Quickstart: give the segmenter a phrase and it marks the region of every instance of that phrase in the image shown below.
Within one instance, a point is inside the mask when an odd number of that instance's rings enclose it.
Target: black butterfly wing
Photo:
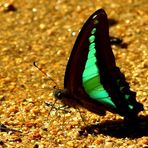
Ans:
[[[67,66],[65,74],[64,85],[67,95],[67,99],[63,99],[63,102],[69,102],[69,104],[74,101],[76,106],[78,104],[97,114],[103,113],[107,110],[112,111],[110,112],[115,112],[123,116],[131,116],[135,115],[136,116],[139,111],[143,110],[142,105],[136,101],[135,96],[136,94],[129,89],[129,84],[125,81],[125,77],[120,71],[118,67],[116,67],[115,60],[110,44],[109,35],[109,29],[107,15],[103,9],[100,9],[91,15],[83,26],[77,38],[71,53]],[[87,60],[87,56],[89,51],[89,44],[88,40],[90,36],[91,32],[93,28],[97,28],[96,31],[96,41],[95,39],[96,47],[96,51],[97,65],[100,71],[101,82],[109,94],[113,103],[116,105],[116,108],[111,107],[94,100],[90,97],[88,95],[85,91],[82,85],[82,76],[85,66]],[[125,99],[125,96],[128,96],[128,99]],[[132,105],[132,109],[130,108]]]
[[[77,38],[71,53],[67,66],[65,74],[64,83],[64,88],[69,90],[70,93],[73,94],[77,93],[78,90],[81,89],[82,85],[82,74],[84,70],[85,64],[87,59],[88,51],[89,44],[88,39],[90,35],[90,33],[94,27],[99,28],[100,28],[101,33],[98,32],[97,36],[98,40],[101,39],[102,43],[104,43],[105,45],[106,40],[106,36],[108,36],[108,27],[106,24],[106,23],[108,24],[104,10],[100,9],[99,10],[92,14],[85,23],[82,28]],[[114,60],[113,58],[112,62],[115,67],[115,65]],[[100,21],[99,25],[98,23],[97,25],[97,21]],[[103,31],[106,31],[107,29],[107,34]],[[108,43],[109,45],[111,44],[109,43]],[[103,37],[102,35],[103,32]],[[101,30],[102,28],[102,32]]]
[[[82,86],[82,74],[84,70],[85,64],[87,59],[88,51],[89,44],[88,39],[90,35],[92,28],[96,26],[98,28],[99,28],[101,24],[95,24],[98,22],[95,22],[94,17],[97,17],[97,20],[102,20],[103,23],[104,17],[104,11],[100,9],[90,16],[89,18],[83,26],[77,38],[71,53],[67,66],[65,74],[64,83],[64,87],[66,91],[67,89],[69,96],[68,95],[67,99],[63,99],[63,102],[70,105],[72,100],[75,101],[76,101],[76,103],[72,102],[72,106],[73,104],[78,105],[80,105],[88,109],[89,110],[98,114],[104,114],[105,112],[105,110],[103,106],[99,102],[95,102],[91,100],[85,92]]]

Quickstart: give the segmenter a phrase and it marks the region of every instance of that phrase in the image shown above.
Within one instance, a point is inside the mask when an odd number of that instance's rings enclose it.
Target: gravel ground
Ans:
[[[112,0],[112,2],[108,0],[92,0],[82,1],[76,0],[74,1],[58,0],[2,0],[0,2],[0,147],[5,148],[44,148],[51,147],[69,148],[73,147],[104,148],[140,148],[148,146],[148,95],[148,18],[148,0]],[[134,126],[134,123],[130,124],[124,123],[119,115],[108,112],[106,116],[98,116],[82,108],[80,108],[85,124],[82,120],[78,111],[72,108],[68,108],[56,111],[54,108],[49,115],[50,107],[46,106],[45,101],[54,102],[55,99],[52,94],[54,89],[54,83],[45,76],[37,69],[32,65],[35,60],[51,78],[55,80],[59,88],[63,88],[63,81],[66,64],[72,47],[79,31],[84,22],[93,12],[100,8],[104,8],[107,13],[109,18],[117,21],[116,24],[110,27],[110,34],[113,36],[121,37],[127,45],[127,47],[112,46],[116,58],[117,64],[125,74],[128,82],[130,83],[131,89],[137,92],[137,100],[143,104],[145,110],[139,114],[141,120],[138,126]],[[57,102],[55,108],[63,105],[59,102]]]

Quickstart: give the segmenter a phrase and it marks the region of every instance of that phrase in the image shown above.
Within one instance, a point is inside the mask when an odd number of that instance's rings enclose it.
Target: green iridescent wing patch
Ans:
[[[88,55],[85,66],[82,76],[82,81],[84,89],[90,98],[100,102],[103,104],[112,108],[116,108],[115,104],[112,102],[111,98],[108,93],[104,88],[102,84],[101,85],[99,70],[97,63],[96,53],[95,42],[95,38],[96,28],[93,28],[91,32],[91,34],[89,38],[89,50]]]

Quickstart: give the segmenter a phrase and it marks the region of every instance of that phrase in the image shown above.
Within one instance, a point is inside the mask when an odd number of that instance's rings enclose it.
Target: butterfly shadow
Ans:
[[[118,138],[125,138],[127,137],[131,139],[143,137],[141,136],[148,136],[148,116],[142,116],[141,118],[135,121],[131,121],[119,120],[114,121],[108,120],[102,123],[97,124],[95,125],[91,125],[83,127],[79,133],[80,136],[87,136],[89,134],[97,135],[100,134],[107,135]]]

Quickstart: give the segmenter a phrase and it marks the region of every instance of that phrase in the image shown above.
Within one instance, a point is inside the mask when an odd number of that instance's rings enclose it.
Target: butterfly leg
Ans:
[[[62,110],[66,112],[69,112],[66,110],[70,107],[66,105],[64,105],[57,107],[55,105],[56,101],[53,103],[45,101],[45,103],[44,101],[45,105],[49,107],[50,105],[51,108],[49,112],[50,115],[50,113],[53,109],[58,110]]]

